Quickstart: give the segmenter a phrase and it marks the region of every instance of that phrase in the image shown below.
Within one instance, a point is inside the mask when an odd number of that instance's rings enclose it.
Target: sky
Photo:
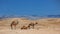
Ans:
[[[52,15],[59,15],[60,13],[60,0],[0,0],[0,16],[3,15],[23,15],[21,16],[26,15],[37,15],[41,16]]]

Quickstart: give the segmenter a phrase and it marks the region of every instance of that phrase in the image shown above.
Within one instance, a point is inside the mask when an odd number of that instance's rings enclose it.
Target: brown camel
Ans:
[[[30,26],[32,26],[34,30],[34,26],[39,23],[35,22],[37,23],[35,23],[31,23],[27,26],[24,26],[20,29],[26,29],[24,30],[29,29],[30,29]]]
[[[31,25],[34,30],[34,27],[37,23],[38,25],[37,21],[36,23],[30,23],[28,26],[29,30]]]
[[[17,22],[13,21],[12,22],[10,26],[11,26],[11,29],[16,29],[16,27],[18,23],[18,20]]]
[[[29,28],[25,26],[24,26],[20,29],[25,29],[25,30]]]

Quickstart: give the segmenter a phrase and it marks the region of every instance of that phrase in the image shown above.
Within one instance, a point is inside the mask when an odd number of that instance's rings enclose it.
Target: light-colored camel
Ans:
[[[12,21],[11,25],[10,23],[11,29],[16,29],[17,24],[18,26],[18,20],[17,22],[13,21]]]

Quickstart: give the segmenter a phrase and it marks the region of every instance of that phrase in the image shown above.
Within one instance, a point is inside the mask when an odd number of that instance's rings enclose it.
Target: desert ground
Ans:
[[[0,20],[0,34],[60,34],[60,18],[44,18],[35,20],[31,20],[24,18],[8,18]],[[21,30],[21,27],[25,25],[26,26],[30,23],[32,22],[33,23],[37,22],[38,24],[34,26],[34,29],[30,28],[32,29],[29,29]],[[17,29],[13,29],[13,31],[10,26],[10,25],[12,22],[13,21],[18,21],[19,22],[16,28]]]

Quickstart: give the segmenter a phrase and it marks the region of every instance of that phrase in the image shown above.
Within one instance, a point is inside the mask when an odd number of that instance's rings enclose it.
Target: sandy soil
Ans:
[[[34,30],[32,29],[28,30],[0,30],[0,34],[60,34],[60,30],[58,30],[46,29],[35,30],[34,28]]]
[[[0,34],[60,34],[60,18],[48,18],[36,20],[34,21],[35,20],[30,20],[17,18],[11,18],[4,20],[0,21]],[[31,22],[38,22],[39,24],[35,26],[35,29],[31,29],[23,30],[19,29],[24,25],[26,25],[30,23]],[[10,29],[10,25],[13,20],[15,20],[18,19],[19,23],[17,26],[17,29],[16,30],[12,30]]]

